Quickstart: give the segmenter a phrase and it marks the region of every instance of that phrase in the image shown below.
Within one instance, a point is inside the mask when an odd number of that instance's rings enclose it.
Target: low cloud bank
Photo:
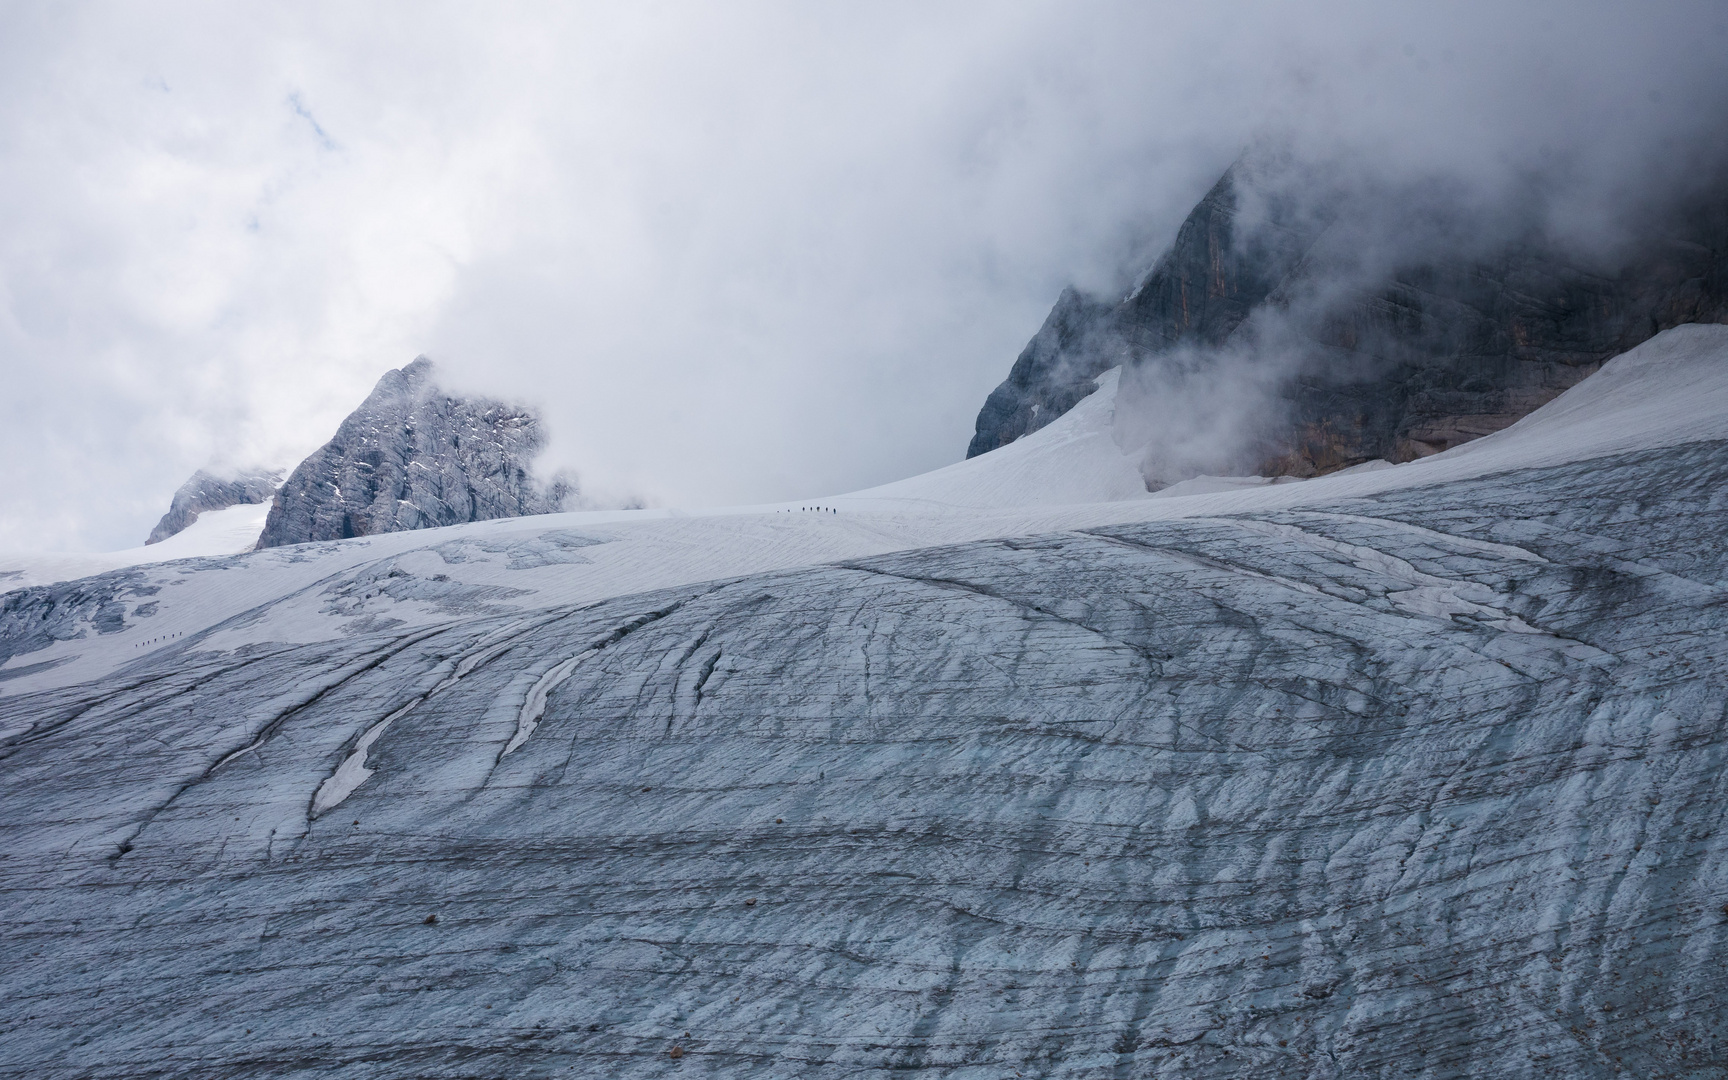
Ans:
[[[812,8],[786,4],[558,10],[312,5],[267,10],[204,4],[10,9],[0,45],[0,361],[9,392],[0,400],[0,547],[109,548],[137,542],[185,475],[211,461],[295,461],[322,442],[383,371],[427,352],[459,389],[537,402],[552,436],[548,465],[575,468],[591,486],[685,504],[747,501],[859,488],[958,459],[980,402],[1065,284],[1119,297],[1243,146],[1274,142],[1306,161],[1367,163],[1358,180],[1396,205],[1412,190],[1486,221],[1509,215],[1608,254],[1706,174],[1724,110],[1728,16],[1719,3],[1460,5],[1416,12],[1372,4],[1068,5]],[[1222,391],[1196,396],[1239,411]]]

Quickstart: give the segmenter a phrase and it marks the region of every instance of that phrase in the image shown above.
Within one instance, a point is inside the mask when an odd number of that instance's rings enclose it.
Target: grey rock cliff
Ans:
[[[224,628],[274,619],[265,605],[95,681],[0,698],[0,1076],[21,1078],[743,1076],[1050,1078],[1667,1077],[1714,1080],[1728,1074],[1728,443],[1702,442],[1291,510],[1094,528],[929,549],[575,604],[472,615],[313,642],[292,635],[225,651]],[[463,563],[426,555],[318,577],[318,587],[406,605],[455,596]],[[21,592],[5,635],[65,635],[58,608],[129,604],[116,578]],[[316,551],[228,558],[220,574],[318,558]]]
[[[541,485],[529,469],[544,440],[537,416],[527,408],[482,398],[467,400],[448,396],[435,386],[433,363],[422,356],[402,369],[385,373],[367,399],[342,423],[333,439],[296,468],[276,494],[257,547],[262,548],[558,511],[567,491],[560,485]]]
[[[230,476],[221,476],[202,470],[195,472],[175,493],[169,510],[150,533],[145,545],[157,543],[185,529],[195,521],[202,512],[224,509],[236,505],[263,503],[271,499],[282,479],[279,472],[261,469],[249,469]]]
[[[1444,226],[1468,233],[1467,223],[1425,221],[1326,190],[1303,191],[1278,162],[1244,161],[1232,167],[1186,218],[1173,244],[1128,297],[1111,303],[1067,292],[980,411],[967,457],[990,451],[1050,422],[1091,390],[1093,377],[1121,363],[1132,372],[1167,362],[1204,368],[1207,356],[1260,354],[1282,366],[1269,416],[1218,469],[1309,476],[1376,458],[1409,461],[1503,428],[1589,375],[1606,359],[1682,322],[1728,322],[1728,202],[1718,193],[1649,223],[1642,239],[1613,259],[1586,260],[1528,228],[1487,249],[1449,237]],[[1387,266],[1373,266],[1372,253],[1398,252]]]

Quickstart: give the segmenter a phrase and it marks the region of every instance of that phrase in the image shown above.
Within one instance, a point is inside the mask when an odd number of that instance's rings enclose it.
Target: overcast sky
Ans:
[[[383,371],[427,353],[457,386],[537,403],[553,429],[549,465],[572,466],[592,491],[637,493],[665,505],[723,504],[840,492],[937,467],[962,457],[977,410],[1066,283],[1114,289],[1171,238],[1183,214],[1252,138],[1270,132],[1316,151],[1355,153],[1392,172],[1444,175],[1492,192],[1539,167],[1582,179],[1568,210],[1586,224],[1640,184],[1659,183],[1722,112],[1728,4],[1690,3],[840,4],[372,5],[337,4],[5,3],[0,19],[0,549],[102,550],[138,545],[185,476],[207,463],[295,462],[328,438]]]

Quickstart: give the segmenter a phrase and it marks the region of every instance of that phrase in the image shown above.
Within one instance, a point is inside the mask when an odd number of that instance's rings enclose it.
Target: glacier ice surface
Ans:
[[[144,567],[0,597],[0,773],[1,1076],[1235,1076],[1722,1076],[1728,1069],[1728,634],[1728,330],[1682,327],[1499,436],[1395,469],[1231,492],[1062,507],[829,499],[840,514],[564,515]]]

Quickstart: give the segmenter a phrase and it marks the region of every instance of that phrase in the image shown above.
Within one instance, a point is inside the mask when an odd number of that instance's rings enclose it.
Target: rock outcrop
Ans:
[[[311,541],[337,539],[558,511],[569,491],[563,483],[542,484],[531,472],[532,459],[545,443],[537,416],[531,409],[482,398],[462,399],[445,395],[435,384],[433,363],[422,356],[402,369],[386,372],[367,399],[342,423],[333,439],[296,468],[276,494],[258,545],[260,549]]]
[[[1232,167],[1186,219],[1173,245],[1126,298],[1110,303],[1067,292],[980,411],[968,457],[990,451],[1048,423],[1089,391],[1091,378],[1121,363],[1133,373],[1170,362],[1192,372],[1225,355],[1279,368],[1270,380],[1275,401],[1253,430],[1235,433],[1230,460],[1213,462],[1217,470],[1307,476],[1374,459],[1408,461],[1503,428],[1581,380],[1608,358],[1682,322],[1728,322],[1728,200],[1703,200],[1650,223],[1647,235],[1615,259],[1586,260],[1529,228],[1494,248],[1460,241],[1428,221],[1424,237],[1389,236],[1414,219],[1327,191],[1302,191],[1284,163],[1246,160]],[[1148,481],[1182,479],[1157,475],[1158,462],[1148,462]]]
[[[264,503],[272,498],[282,478],[280,471],[261,469],[247,469],[232,475],[219,475],[203,470],[196,471],[175,493],[169,510],[150,533],[145,545],[155,544],[182,531],[193,523],[202,512],[225,509],[231,506]]]

